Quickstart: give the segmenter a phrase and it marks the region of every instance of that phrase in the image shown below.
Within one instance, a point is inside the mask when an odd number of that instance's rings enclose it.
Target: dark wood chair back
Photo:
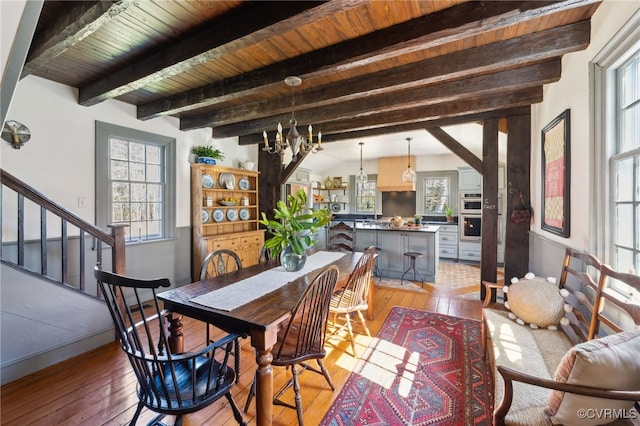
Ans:
[[[324,346],[330,300],[338,278],[338,270],[336,266],[330,266],[317,276],[305,291],[294,308],[289,322],[278,337],[277,347],[274,351],[273,365],[291,365],[309,359],[323,358],[326,353]]]
[[[209,253],[203,261],[200,272],[200,280],[218,276],[237,270],[242,269],[242,264],[241,260],[237,254],[231,250],[225,249],[219,249]]]
[[[148,280],[135,279],[100,270],[97,266],[94,273],[113,320],[121,347],[126,354],[137,378],[139,403],[131,425],[135,423],[144,406],[160,414],[156,420],[167,414],[179,416],[196,411],[212,403],[224,395],[228,399],[234,412],[234,417],[240,424],[244,424],[241,413],[229,393],[237,372],[227,364],[236,335],[229,335],[195,352],[182,354],[172,354],[169,349],[166,313],[161,309],[156,294],[157,290],[171,285],[167,278]],[[133,305],[129,306],[124,300],[133,300]],[[151,299],[147,300],[150,291]]]

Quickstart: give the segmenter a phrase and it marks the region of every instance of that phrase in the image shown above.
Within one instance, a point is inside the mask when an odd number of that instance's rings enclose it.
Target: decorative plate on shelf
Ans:
[[[240,208],[239,215],[240,219],[244,221],[249,220],[250,216],[250,213],[248,209],[244,208],[242,208],[241,210]]]
[[[226,189],[235,189],[235,178],[233,174],[227,173],[222,173],[219,177],[219,183],[221,188]]]
[[[241,190],[249,190],[250,188],[250,184],[248,179],[244,177],[238,180],[238,188]]]
[[[202,177],[202,184],[203,188],[205,188],[210,189],[215,187],[215,182],[214,178],[210,175],[208,174],[204,174]]]
[[[341,208],[340,204],[336,203],[335,203],[331,205],[331,210],[334,212],[338,212],[342,209]]]
[[[223,222],[225,218],[225,215],[224,210],[220,209],[214,209],[212,213],[213,213],[213,220],[216,222]]]
[[[210,217],[209,212],[206,210],[202,210],[202,221],[203,223],[207,223],[209,221]]]
[[[228,209],[227,212],[227,219],[230,221],[234,221],[238,220],[238,212],[235,210],[237,209]]]

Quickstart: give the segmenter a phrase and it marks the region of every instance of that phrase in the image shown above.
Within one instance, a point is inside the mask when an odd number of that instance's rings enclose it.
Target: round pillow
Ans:
[[[511,312],[508,316],[521,325],[528,324],[532,328],[547,328],[553,330],[557,330],[557,326],[561,321],[565,313],[564,300],[556,283],[554,278],[545,279],[537,277],[532,273],[527,273],[523,279],[514,278],[511,280],[512,284],[503,288],[504,292],[508,294],[508,301],[504,304]]]

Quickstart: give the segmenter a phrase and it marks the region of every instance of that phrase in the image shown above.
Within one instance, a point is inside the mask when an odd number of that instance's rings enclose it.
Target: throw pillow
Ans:
[[[545,279],[537,277],[532,273],[527,273],[523,279],[513,278],[510,286],[506,286],[502,289],[508,296],[508,300],[505,304],[505,307],[510,310],[509,317],[522,325],[528,324],[532,328],[547,328],[553,330],[557,330],[557,325],[567,320],[563,318],[565,311],[563,295],[561,293],[553,278],[549,278]]]
[[[640,391],[640,331],[618,333],[581,343],[575,346],[565,355],[557,368],[555,375],[556,381],[579,385],[592,386],[607,389]],[[546,411],[554,424],[566,424],[595,425],[609,422],[614,419],[580,417],[580,413],[586,408],[593,409],[593,413],[629,413],[633,406],[633,401],[620,401],[590,397],[558,391],[552,391]]]

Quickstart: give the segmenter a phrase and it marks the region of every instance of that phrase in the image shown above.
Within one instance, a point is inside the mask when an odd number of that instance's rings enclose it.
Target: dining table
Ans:
[[[184,337],[182,331],[182,317],[187,316],[211,324],[229,333],[235,333],[248,336],[255,350],[256,362],[256,422],[259,426],[272,424],[273,379],[272,365],[272,348],[276,342],[279,327],[288,320],[297,302],[310,283],[328,266],[337,265],[339,273],[336,289],[344,286],[363,252],[340,252],[319,250],[309,255],[303,269],[296,272],[286,272],[277,259],[240,269],[230,273],[184,285],[158,294],[168,313],[169,346],[172,353],[184,353]],[[373,283],[370,282],[368,319],[373,319]]]

